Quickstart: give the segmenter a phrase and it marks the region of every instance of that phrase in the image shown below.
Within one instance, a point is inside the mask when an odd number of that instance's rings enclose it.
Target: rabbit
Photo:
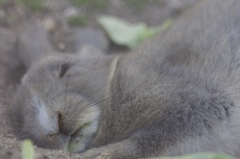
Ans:
[[[20,85],[16,93],[12,110],[16,121],[16,128],[20,139],[29,138],[39,147],[54,149],[62,149],[74,153],[81,153],[82,158],[123,159],[130,159],[165,156],[175,156],[201,152],[214,152],[225,153],[240,158],[240,74],[240,0],[203,0],[194,7],[187,11],[168,29],[150,39],[130,53],[121,55],[83,56],[76,54],[56,54],[49,47],[45,33],[40,41],[36,31],[35,36],[29,36],[30,29],[21,33],[32,40],[25,40],[19,37],[19,52],[22,57],[32,54],[33,55],[25,65],[29,68],[27,72],[23,77]],[[39,41],[38,45],[32,45],[32,41]]]

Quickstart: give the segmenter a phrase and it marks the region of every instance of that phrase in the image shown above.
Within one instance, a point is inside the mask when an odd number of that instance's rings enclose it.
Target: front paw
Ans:
[[[85,152],[81,154],[81,159],[112,159],[110,152],[108,150],[104,150],[100,148],[99,149],[95,148],[96,149],[92,149]]]

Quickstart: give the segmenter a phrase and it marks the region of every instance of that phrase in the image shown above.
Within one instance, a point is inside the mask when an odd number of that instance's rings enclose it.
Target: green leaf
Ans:
[[[27,139],[23,141],[22,144],[22,158],[25,159],[34,159],[34,150],[33,145],[31,140]]]
[[[176,157],[167,157],[155,158],[151,158],[154,159],[235,159],[234,157],[227,155],[223,154],[207,153],[200,153],[198,154],[193,154],[184,156]]]
[[[140,44],[140,43],[158,33],[169,26],[170,26],[172,21],[169,20],[160,27],[157,28],[149,27],[144,23],[132,24],[118,18],[110,16],[100,16],[97,20],[98,22],[107,33],[111,40],[117,44],[126,46],[132,49],[133,49]]]

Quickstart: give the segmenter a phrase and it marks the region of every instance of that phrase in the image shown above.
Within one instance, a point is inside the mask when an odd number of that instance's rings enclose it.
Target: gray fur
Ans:
[[[84,142],[86,146],[82,149],[70,150],[74,152],[87,151],[82,154],[83,158],[98,158],[116,159],[182,155],[197,152],[204,152],[209,151],[226,153],[240,158],[240,100],[239,96],[240,86],[240,0],[205,0],[187,12],[165,32],[148,41],[130,54],[117,57],[112,56],[92,57],[84,57],[73,55],[63,55],[57,54],[44,58],[30,69],[26,74],[16,96],[16,104],[14,109],[21,132],[19,136],[29,137],[39,146],[49,148],[61,148],[65,149],[68,144],[70,135],[79,130],[75,121],[88,113],[83,109],[88,108],[101,114],[89,122],[98,121],[98,129]],[[36,105],[31,104],[35,92],[37,99],[42,101],[47,107],[48,112],[52,118],[56,118],[57,111],[62,115],[58,133],[53,137],[41,135],[42,127],[36,119],[37,110]],[[63,64],[70,66],[64,76],[60,78]]]

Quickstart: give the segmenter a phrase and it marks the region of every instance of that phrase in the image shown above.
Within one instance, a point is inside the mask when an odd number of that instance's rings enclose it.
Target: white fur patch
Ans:
[[[92,135],[97,131],[98,125],[98,120],[94,121],[90,124],[86,126],[84,126],[76,137],[71,139],[71,142],[69,144],[68,151],[72,152],[76,152],[80,153],[78,152],[83,152],[86,148],[87,145],[86,145],[90,140],[91,142]]]
[[[84,112],[84,116],[81,117],[78,122],[80,127],[80,129],[79,133],[76,137],[72,138],[70,143],[69,144],[68,151],[73,152],[81,152],[85,150],[87,142],[91,141],[91,140],[93,136],[92,135],[97,131],[99,123],[99,120],[100,110],[92,107],[90,108]],[[87,123],[89,123],[88,125],[84,126],[83,125]],[[94,111],[91,110],[94,109]]]
[[[81,126],[86,123],[91,123],[97,120],[98,120],[98,119],[100,115],[100,110],[95,107],[92,107],[88,108],[88,109],[84,111],[84,115],[82,115],[78,122],[79,124],[79,126]]]
[[[26,74],[22,77],[21,82],[22,84],[26,84],[26,80],[27,76]]]
[[[47,111],[45,103],[43,102],[35,96],[34,99],[34,103],[39,110],[38,119],[40,124],[42,125],[44,132],[46,135],[55,134],[59,131],[58,120],[57,118],[53,117],[51,117],[49,113]]]
[[[82,134],[87,135],[92,134],[96,132],[98,128],[98,123],[99,123],[97,119],[96,121],[94,121],[85,128],[82,130]]]

